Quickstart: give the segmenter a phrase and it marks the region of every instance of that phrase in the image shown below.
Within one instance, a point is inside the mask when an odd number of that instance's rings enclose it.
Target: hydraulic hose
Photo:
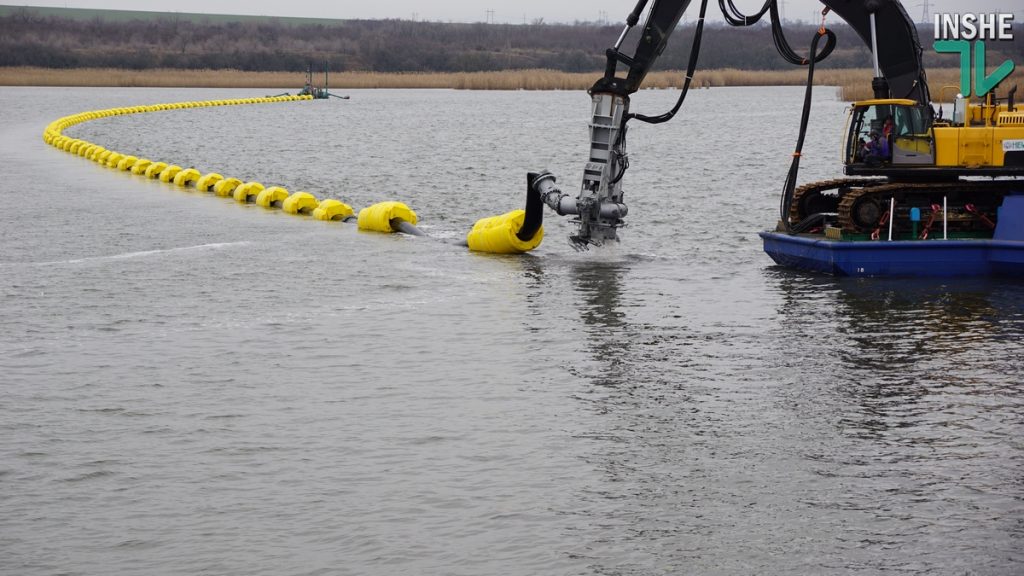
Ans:
[[[766,0],[760,11],[751,16],[745,15],[736,8],[732,0],[719,0],[719,6],[728,24],[738,27],[750,26],[757,23],[767,12],[770,17],[772,27],[773,41],[780,55],[789,62],[796,65],[809,65],[809,59],[798,55],[791,47],[785,37],[778,8],[778,0]],[[819,55],[810,55],[815,62],[819,62],[830,56],[836,45],[836,37],[830,32],[825,46]]]
[[[808,76],[798,137],[791,164],[784,187],[780,205],[780,219],[787,233],[796,234],[808,228],[815,222],[821,219],[820,215],[814,215],[795,225],[789,224],[789,215],[798,174],[801,156],[809,119],[813,90],[813,82],[815,62],[821,60],[817,56],[818,43],[823,36],[827,36],[833,46],[835,42],[834,33],[827,29],[823,25],[814,36],[811,43],[808,62]]]
[[[777,49],[784,59],[793,64],[800,65],[812,65],[829,57],[836,45],[836,37],[834,33],[823,28],[827,37],[825,46],[820,53],[810,53],[808,59],[798,55],[790,46],[784,35],[778,9],[777,0],[767,0],[759,12],[752,16],[743,15],[735,6],[732,0],[718,0],[720,8],[727,22],[733,26],[749,26],[755,24],[768,12],[772,23],[773,41]],[[689,56],[686,75],[680,95],[674,107],[668,112],[655,116],[632,113],[623,118],[623,128],[630,119],[636,119],[646,123],[655,124],[663,123],[672,119],[681,107],[688,93],[695,71],[701,44],[707,4],[707,0],[702,0],[700,11]]]
[[[640,114],[630,113],[623,118],[623,129],[627,120],[634,119],[651,124],[658,124],[666,122],[672,119],[681,107],[688,93],[696,67],[700,49],[707,5],[707,0],[702,0],[692,45],[690,51],[686,74],[679,98],[671,110],[665,113],[655,116],[647,116]],[[624,128],[619,134],[625,134]]]

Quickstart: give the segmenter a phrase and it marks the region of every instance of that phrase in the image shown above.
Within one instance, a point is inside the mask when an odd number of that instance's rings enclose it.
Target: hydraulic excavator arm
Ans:
[[[600,245],[609,240],[617,240],[617,229],[624,225],[623,219],[628,211],[623,199],[622,178],[628,166],[626,147],[626,123],[628,119],[630,96],[638,90],[644,78],[666,45],[691,0],[653,0],[632,57],[620,51],[630,31],[639,21],[649,0],[639,0],[617,42],[606,51],[607,63],[605,73],[589,91],[592,98],[592,117],[590,125],[590,150],[580,190],[575,198],[565,194],[557,187],[555,177],[549,172],[531,173],[528,178],[528,190],[538,192],[544,203],[561,215],[576,215],[577,233],[569,237],[575,248],[584,249],[590,244]],[[619,68],[625,66],[625,76],[619,75]]]
[[[626,147],[626,129],[628,121],[634,119],[650,123],[665,122],[674,116],[685,98],[696,67],[708,0],[702,0],[684,84],[675,107],[665,114],[652,116],[630,113],[630,96],[636,92],[666,45],[691,0],[639,0],[627,19],[626,25],[615,44],[606,51],[607,62],[604,74],[589,90],[592,100],[589,155],[579,192],[574,196],[564,193],[557,186],[555,176],[546,171],[528,174],[528,195],[547,205],[561,215],[573,215],[578,231],[569,237],[574,247],[580,249],[618,239],[617,230],[622,227],[628,210],[624,202],[622,179],[629,165]],[[898,0],[822,0],[826,12],[830,9],[848,23],[872,50],[875,72],[874,89],[876,98],[910,98],[926,108],[930,101],[916,27]],[[766,14],[770,15],[776,48],[786,60],[799,65],[810,63],[790,48],[783,34],[776,0],[766,0],[761,10],[752,16],[740,14],[731,0],[717,0],[726,20],[732,26],[748,26],[757,22]],[[631,31],[639,22],[646,9],[646,19],[631,55],[624,53],[622,47]],[[826,46],[812,57],[816,63],[828,56],[835,46],[835,36],[829,31]]]

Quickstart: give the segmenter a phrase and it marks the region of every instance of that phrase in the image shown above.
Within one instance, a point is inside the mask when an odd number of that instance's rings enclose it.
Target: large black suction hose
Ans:
[[[780,218],[786,232],[792,234],[801,231],[808,223],[802,222],[793,227],[789,222],[789,214],[797,179],[802,151],[809,119],[813,92],[814,65],[818,60],[816,52],[819,41],[823,36],[828,36],[830,40],[826,45],[835,43],[834,33],[822,26],[814,36],[811,44],[808,61],[808,75],[803,108],[797,142],[783,192],[780,205]]]
[[[515,236],[525,242],[531,240],[540,228],[543,222],[543,212],[544,204],[539,191],[535,189],[534,184],[538,173],[529,173],[527,177],[527,199],[525,209],[525,216],[522,226]]]

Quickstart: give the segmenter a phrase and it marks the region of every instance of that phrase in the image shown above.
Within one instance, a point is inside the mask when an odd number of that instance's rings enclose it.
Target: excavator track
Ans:
[[[838,225],[846,233],[869,233],[878,227],[880,218],[888,212],[891,199],[895,199],[900,226],[904,226],[911,208],[916,207],[926,214],[933,212],[932,205],[943,205],[943,198],[947,200],[948,211],[957,228],[964,230],[977,230],[981,219],[973,213],[968,213],[966,208],[970,203],[977,212],[994,216],[1006,193],[1020,186],[1020,181],[962,181],[913,183],[907,182],[892,182],[851,189],[842,195],[838,205]]]
[[[814,214],[826,212],[831,213],[837,212],[843,189],[855,187],[869,187],[886,183],[886,179],[852,178],[839,178],[804,184],[794,190],[788,216],[790,223],[795,224]],[[832,190],[836,190],[835,194],[827,193]]]

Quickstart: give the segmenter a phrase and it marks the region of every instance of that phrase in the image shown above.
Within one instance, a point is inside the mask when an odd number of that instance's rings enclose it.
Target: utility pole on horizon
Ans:
[[[918,4],[922,7],[922,14],[921,18],[920,23],[925,24],[929,23],[931,9],[930,8],[929,0],[923,0],[922,4]]]

